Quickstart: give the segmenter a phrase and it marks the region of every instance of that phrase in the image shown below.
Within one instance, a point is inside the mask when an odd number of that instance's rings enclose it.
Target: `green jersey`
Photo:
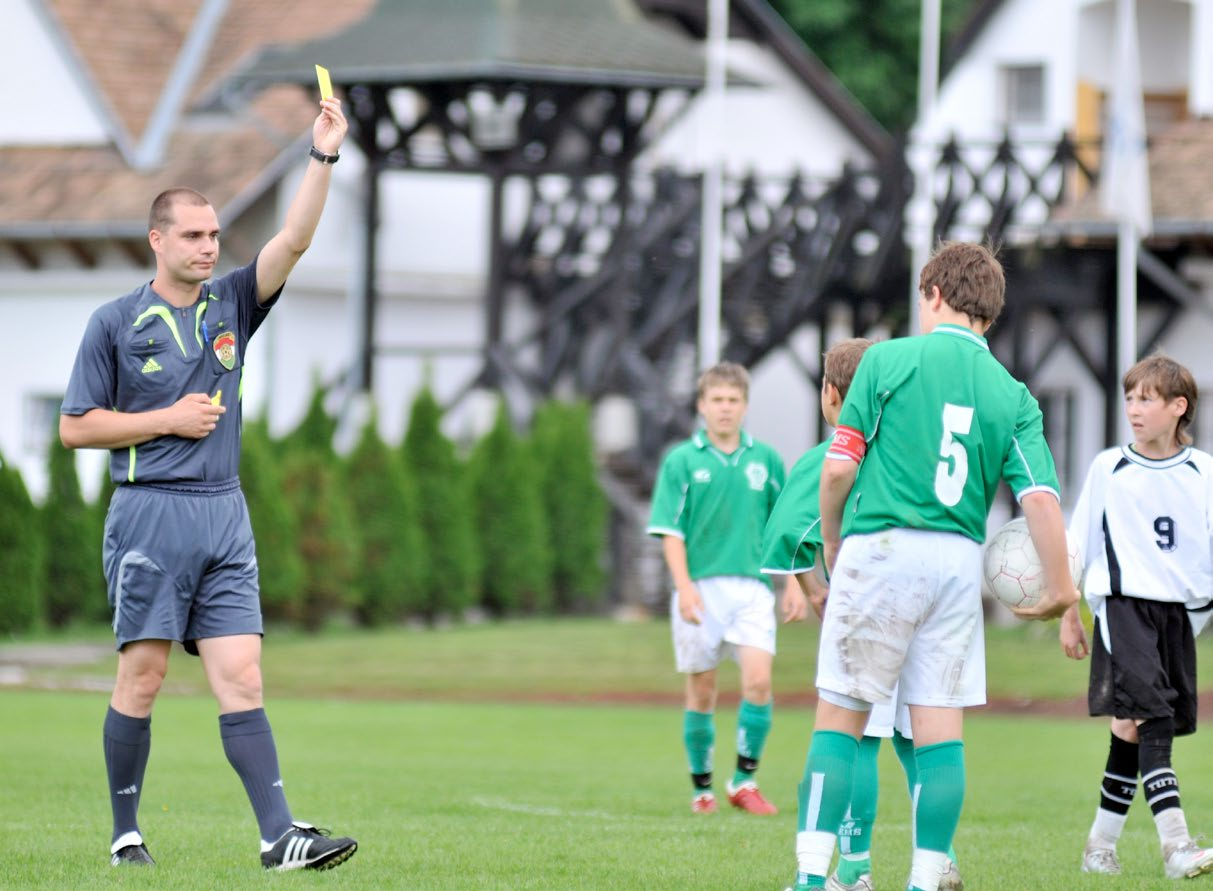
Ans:
[[[761,564],[763,571],[776,574],[797,574],[811,570],[816,564],[822,541],[820,523],[819,491],[822,465],[829,444],[827,440],[805,453],[795,464],[767,522],[763,537],[763,554]]]
[[[984,541],[987,518],[1000,477],[1005,480],[1017,499],[1037,490],[1058,494],[1056,470],[1044,436],[1041,410],[1025,385],[1014,379],[992,355],[985,339],[968,329],[954,325],[939,325],[929,335],[897,339],[872,345],[862,358],[842,410],[838,429],[828,452],[828,458],[863,458],[844,513],[842,534],[869,533],[888,528],[914,528],[959,533],[980,543]],[[859,441],[866,443],[866,450],[854,448]]]
[[[762,533],[785,480],[784,464],[776,451],[743,431],[738,449],[727,455],[712,445],[704,430],[672,448],[663,459],[654,490],[648,533],[657,536],[671,535],[684,539],[691,579],[730,575],[750,577],[771,583],[761,572]]]

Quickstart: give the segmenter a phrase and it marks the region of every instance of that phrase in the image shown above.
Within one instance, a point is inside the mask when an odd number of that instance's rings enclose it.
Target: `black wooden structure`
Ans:
[[[629,397],[638,409],[641,431],[630,466],[642,478],[650,476],[664,444],[686,433],[693,421],[687,377],[693,377],[697,317],[700,180],[671,170],[637,170],[634,159],[702,84],[702,0],[637,0],[638,4],[592,0],[382,0],[367,18],[329,38],[267,51],[237,80],[245,88],[276,81],[312,85],[314,61],[324,60],[347,97],[357,145],[366,157],[363,320],[358,385],[370,389],[376,358],[393,347],[376,339],[375,244],[382,174],[407,169],[482,173],[492,182],[482,370],[466,387],[495,386],[515,402],[541,398],[564,384],[592,400],[613,392]],[[892,333],[905,333],[911,277],[902,221],[915,184],[901,151],[874,152],[870,167],[846,167],[828,183],[794,175],[776,183],[753,176],[727,183],[722,317],[724,356],[752,367],[806,323],[815,323],[823,339],[830,309],[845,305],[857,334],[879,325]],[[994,348],[1015,374],[1030,383],[1051,348],[1027,350],[1028,336],[1070,346],[1108,396],[1105,427],[1110,440],[1116,425],[1114,248],[1108,240],[1079,251],[1060,239],[1043,243],[1038,227],[1053,209],[1095,183],[1096,173],[1067,138],[1050,147],[944,145],[933,168],[934,237],[987,238],[1002,246],[1016,296],[991,336]],[[1171,258],[1143,251],[1141,300],[1166,307],[1159,324],[1142,337],[1143,350],[1159,339],[1193,295],[1171,270]],[[519,231],[506,231],[502,206],[506,183],[526,183],[525,221]],[[536,321],[528,331],[507,338],[503,320],[509,299],[527,300]],[[1076,336],[1078,316],[1098,313],[1108,334],[1100,351]],[[761,0],[740,0],[752,26],[771,12]]]

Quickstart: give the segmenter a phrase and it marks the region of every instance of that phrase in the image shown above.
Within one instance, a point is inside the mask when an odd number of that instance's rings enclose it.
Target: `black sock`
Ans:
[[[1137,788],[1137,776],[1139,769],[1139,744],[1129,742],[1111,734],[1110,748],[1101,787],[1100,802],[1100,809],[1122,816],[1128,813]]]
[[[225,754],[242,781],[251,803],[264,841],[274,842],[292,826],[292,816],[285,798],[272,731],[264,710],[259,709],[220,715],[220,729]]]
[[[108,778],[113,821],[112,843],[125,833],[138,831],[137,814],[150,747],[150,717],[138,718],[123,715],[109,706],[103,726],[103,749]]]
[[[1143,790],[1152,812],[1156,816],[1166,809],[1181,807],[1179,784],[1171,765],[1173,741],[1173,721],[1169,718],[1151,718],[1138,726],[1139,744],[1139,766]]]

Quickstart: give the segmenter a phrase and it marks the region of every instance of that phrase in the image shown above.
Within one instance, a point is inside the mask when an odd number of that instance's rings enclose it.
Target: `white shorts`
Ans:
[[[891,738],[895,731],[908,740],[913,738],[908,706],[899,701],[896,688],[889,702],[872,704],[867,723],[863,732],[863,736],[886,738]]]
[[[727,657],[736,659],[735,648],[739,646],[753,647],[774,654],[776,625],[774,593],[763,581],[754,578],[735,576],[717,576],[694,581],[705,606],[700,625],[694,625],[685,621],[679,613],[677,591],[673,592],[671,599],[671,624],[677,672],[698,673],[712,670]]]
[[[894,528],[873,534],[848,536],[843,542],[834,572],[821,635],[816,682],[817,688],[871,703],[891,703],[944,707],[964,707],[985,704],[984,624],[981,597],[981,550],[979,544],[959,534]]]

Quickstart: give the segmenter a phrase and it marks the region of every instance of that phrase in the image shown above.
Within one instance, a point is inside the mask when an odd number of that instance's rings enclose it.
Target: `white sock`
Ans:
[[[938,885],[948,865],[947,853],[918,848],[914,848],[909,885],[924,891],[938,891]]]
[[[1117,814],[1099,807],[1090,830],[1089,839],[1095,847],[1108,848],[1114,849],[1123,831],[1127,818],[1127,814]]]
[[[836,838],[833,833],[808,830],[798,832],[796,838],[796,852],[799,872],[810,875],[826,876],[834,853]]]
[[[1190,838],[1185,816],[1182,808],[1169,808],[1153,816],[1162,848],[1165,852],[1188,842]]]

